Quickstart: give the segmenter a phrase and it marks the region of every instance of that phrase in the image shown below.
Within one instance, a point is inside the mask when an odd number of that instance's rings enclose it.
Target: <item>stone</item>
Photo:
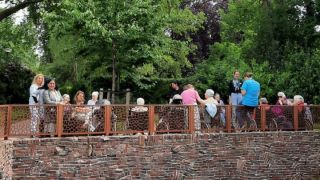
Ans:
[[[68,155],[69,152],[67,148],[65,147],[60,147],[58,146],[54,149],[56,150],[56,154],[59,156],[64,156]]]

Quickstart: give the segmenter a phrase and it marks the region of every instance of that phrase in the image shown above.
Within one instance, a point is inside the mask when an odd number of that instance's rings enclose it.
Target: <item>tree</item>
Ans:
[[[209,58],[197,66],[196,72],[192,79],[196,81],[201,90],[207,87],[213,87],[226,97],[227,95],[226,82],[228,78],[232,77],[232,71],[238,68],[241,72],[250,71],[254,72],[254,76],[262,85],[262,96],[266,96],[272,103],[276,98],[277,91],[285,91],[289,97],[296,94],[300,94],[306,97],[307,101],[319,102],[318,91],[314,74],[318,71],[318,63],[316,63],[319,56],[319,32],[315,32],[314,27],[319,24],[319,1],[305,0],[292,1],[286,0],[279,1],[273,0],[262,1],[248,0],[243,1],[233,0],[229,2],[227,11],[221,12],[221,19],[220,23],[221,29],[221,42],[212,46]],[[307,81],[298,74],[306,74]]]
[[[110,82],[110,74],[113,74],[112,84],[113,90],[116,90],[116,81],[121,82],[125,82],[127,86],[138,89],[149,89],[156,86],[161,79],[177,77],[181,76],[181,69],[191,65],[187,58],[194,48],[189,38],[183,41],[175,40],[171,38],[170,32],[172,32],[188,37],[188,32],[194,32],[199,28],[205,19],[202,13],[195,15],[188,9],[180,9],[180,1],[160,1],[156,2],[149,0],[140,0],[129,3],[125,1],[114,0],[106,1],[82,1],[72,2],[63,0],[55,12],[47,13],[45,19],[49,26],[51,33],[51,38],[55,38],[61,40],[66,37],[78,39],[79,44],[64,50],[67,52],[72,52],[73,56],[72,61],[86,66],[83,70],[81,79],[87,79],[93,81],[101,78],[105,82]]]
[[[2,77],[0,81],[0,103],[24,103],[28,102],[28,89],[31,83],[34,72],[33,74],[32,70],[37,71],[39,66],[39,62],[37,57],[35,54],[35,50],[36,42],[35,38],[36,34],[35,28],[31,24],[26,22],[19,25],[15,25],[12,20],[9,18],[0,22],[0,32],[3,36],[0,36],[0,76]]]

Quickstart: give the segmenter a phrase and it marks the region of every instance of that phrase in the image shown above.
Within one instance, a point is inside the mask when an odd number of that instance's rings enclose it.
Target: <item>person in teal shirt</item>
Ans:
[[[259,103],[260,87],[260,83],[256,81],[252,78],[253,74],[249,72],[246,72],[244,75],[244,82],[242,86],[241,87],[241,93],[243,96],[241,104],[244,106],[245,112],[245,113],[248,117],[250,121],[250,122],[255,119],[254,116],[254,111],[256,107],[257,107]],[[246,119],[241,119],[239,122],[240,128],[244,124],[244,120]]]
[[[252,73],[248,72],[247,71],[244,75],[244,80],[245,80],[241,88],[241,92],[243,96],[242,103],[242,105],[254,108],[258,106],[259,102],[260,88],[260,83],[256,81],[252,78]]]

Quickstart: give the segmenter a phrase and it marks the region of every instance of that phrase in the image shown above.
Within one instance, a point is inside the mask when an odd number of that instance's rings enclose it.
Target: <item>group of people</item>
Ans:
[[[60,104],[64,105],[64,111],[72,115],[72,117],[83,120],[83,128],[87,128],[92,132],[95,128],[90,118],[93,112],[94,108],[85,107],[85,93],[82,91],[77,91],[74,100],[76,106],[73,109],[70,105],[70,96],[67,94],[61,95],[57,85],[55,79],[46,77],[42,74],[37,74],[34,78],[31,85],[29,90],[30,92],[29,102],[31,114],[31,129],[32,133],[37,133],[37,127],[39,126],[39,132],[54,134],[55,130],[56,118],[56,106],[51,106],[54,105]],[[96,105],[98,102],[98,97],[99,93],[95,91],[92,94],[92,99],[88,101],[87,105]],[[50,106],[44,106],[46,105],[52,105]]]
[[[62,96],[54,79],[46,77],[42,74],[37,74],[34,78],[30,87],[30,95],[29,102],[31,114],[31,130],[34,134],[37,130],[38,125],[41,132],[54,133],[55,129],[56,110],[54,105],[46,109],[47,106],[41,106],[46,104],[51,105],[63,104],[64,105],[70,105],[70,97],[67,93]],[[255,110],[259,105],[268,105],[268,100],[263,97],[259,99],[260,93],[260,83],[253,79],[253,74],[249,72],[244,73],[243,80],[240,79],[240,71],[234,71],[232,80],[229,81],[229,104],[233,105],[232,112],[232,126],[235,128],[241,128],[244,123],[240,120],[238,113],[237,106],[242,104],[242,111],[244,110],[249,119],[253,119]],[[205,110],[203,115],[206,126],[210,128],[213,118],[218,116],[222,124],[225,125],[225,110],[223,107],[224,103],[219,94],[214,92],[212,89],[207,89],[204,95],[205,99],[202,99],[197,91],[192,84],[188,84],[181,88],[176,80],[170,84],[171,90],[169,101],[170,104],[197,105],[200,104]],[[97,106],[93,106],[98,104],[99,93],[95,91],[92,94],[92,98],[86,103],[94,108],[89,108],[85,106],[85,93],[82,91],[78,91],[74,97],[75,107],[68,106],[64,106],[64,111],[72,115],[73,118],[81,119],[83,122],[82,127],[94,132],[95,126],[90,117],[91,117],[94,112],[95,108],[100,108]],[[286,98],[285,94],[279,91],[277,105],[292,105],[305,106],[303,96],[297,95],[291,100]],[[143,112],[148,111],[148,107],[144,107],[144,98],[137,98],[137,106],[130,110],[134,112]],[[194,112],[195,126],[196,130],[201,130],[200,113],[198,106],[195,106]],[[275,114],[277,113],[276,107],[274,108]],[[110,102],[106,102],[105,104],[110,104]]]
[[[194,85],[189,84],[185,85],[183,89],[179,86],[177,82],[172,82],[171,85],[172,92],[171,93],[171,97],[169,103],[173,103],[178,96],[181,100],[181,104],[188,105],[197,105],[198,103],[205,107],[204,117],[205,123],[210,128],[211,121],[216,115],[220,116],[220,119],[224,125],[225,123],[225,110],[223,107],[220,112],[217,112],[217,105],[224,105],[224,103],[221,99],[219,94],[214,92],[215,91],[211,89],[207,89],[204,95],[205,99],[203,100],[193,86]],[[243,105],[248,113],[252,114],[254,109],[258,106],[259,102],[260,88],[260,84],[252,78],[252,73],[248,72],[244,74],[244,83],[240,79],[240,72],[235,70],[233,80],[231,80],[229,84],[230,94],[230,100],[229,100],[232,105]],[[200,114],[198,107],[199,106],[195,106],[194,115],[196,131],[201,129]],[[234,115],[236,111],[234,107]]]
[[[234,128],[240,128],[244,126],[246,119],[253,120],[255,119],[255,109],[260,105],[268,106],[268,100],[264,97],[259,98],[261,89],[260,83],[253,79],[253,75],[250,71],[243,74],[243,81],[240,77],[240,73],[237,69],[233,74],[233,78],[228,82],[229,90],[229,104],[232,105],[232,119],[231,123]],[[182,89],[177,82],[178,81],[174,81],[170,84],[171,90],[169,103],[178,104],[193,105],[197,105],[199,104],[205,107],[204,116],[204,122],[210,127],[211,120],[218,114],[224,126],[225,124],[225,110],[222,106],[218,112],[216,105],[224,105],[224,103],[221,99],[219,94],[213,92],[215,91],[211,89],[207,89],[204,95],[205,99],[203,100],[195,89],[191,84],[187,84]],[[286,105],[298,105],[300,111],[305,104],[302,95],[295,95],[293,99],[287,99],[284,92],[278,92],[278,100],[275,105],[281,106]],[[198,106],[195,106],[195,115],[194,115],[196,127],[199,131],[201,125]],[[272,112],[275,116],[279,116],[276,111],[280,108],[273,108]],[[245,118],[239,118],[241,117],[240,113],[245,114]]]

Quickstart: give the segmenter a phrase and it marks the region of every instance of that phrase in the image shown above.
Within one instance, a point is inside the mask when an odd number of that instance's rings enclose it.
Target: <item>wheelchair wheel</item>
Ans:
[[[272,131],[278,130],[278,125],[276,120],[274,119],[272,119],[268,124],[268,128],[271,132]]]
[[[249,129],[252,130],[256,131],[257,129],[257,124],[255,120],[251,119],[250,121],[249,119]]]

